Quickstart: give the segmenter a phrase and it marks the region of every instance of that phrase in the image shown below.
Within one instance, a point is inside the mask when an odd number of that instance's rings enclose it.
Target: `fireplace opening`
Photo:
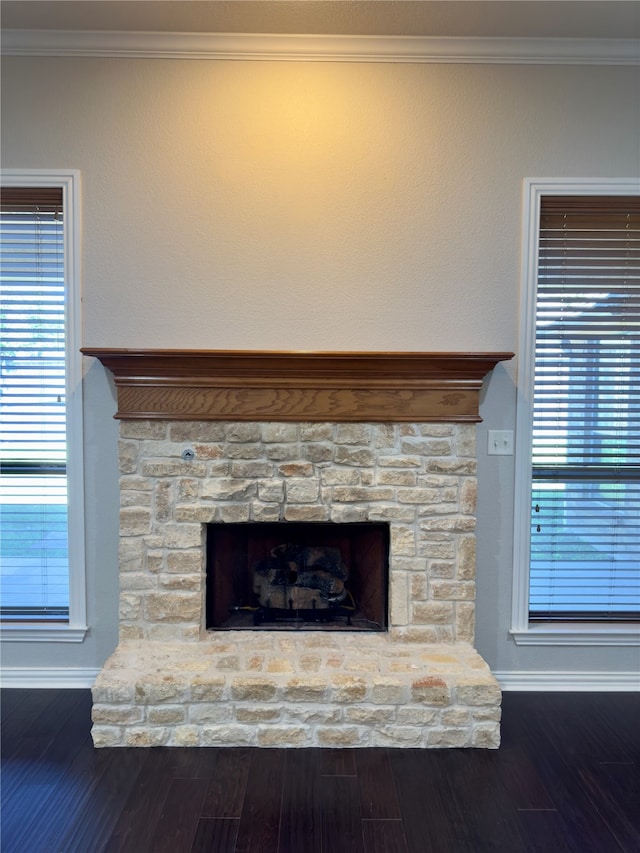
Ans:
[[[389,524],[383,523],[284,522],[207,524],[206,602],[206,629],[240,630],[244,629],[386,631],[388,624]]]

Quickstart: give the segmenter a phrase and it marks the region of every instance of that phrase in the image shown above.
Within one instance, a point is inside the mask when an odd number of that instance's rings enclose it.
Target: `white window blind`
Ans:
[[[538,266],[533,417],[531,545],[529,596],[529,620],[628,620],[640,617],[640,196],[546,196],[541,199]]]
[[[1,449],[2,594],[1,613],[3,620],[26,620],[67,621],[69,616],[69,571],[67,509],[66,361],[63,202],[63,190],[56,187],[11,187],[2,188],[0,215],[0,248],[1,385],[0,412],[2,420]]]

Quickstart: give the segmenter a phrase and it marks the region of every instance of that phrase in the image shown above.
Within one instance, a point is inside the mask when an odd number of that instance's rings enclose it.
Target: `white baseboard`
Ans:
[[[91,688],[100,670],[99,668],[72,668],[68,667],[58,668],[1,667],[0,672],[0,685],[4,688]]]
[[[633,692],[640,691],[640,671],[619,672],[550,671],[494,671],[494,675],[503,691],[560,692]],[[91,688],[100,670],[99,668],[44,668],[2,667],[0,671],[0,685],[5,688]]]
[[[603,671],[494,671],[494,675],[498,681],[503,691],[560,692],[633,692],[640,691],[640,671],[613,672]]]

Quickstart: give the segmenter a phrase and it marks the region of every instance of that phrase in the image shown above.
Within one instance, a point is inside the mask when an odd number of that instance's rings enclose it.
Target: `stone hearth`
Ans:
[[[501,692],[486,663],[474,649],[476,451],[477,394],[486,369],[510,354],[462,356],[475,365],[470,378],[452,370],[452,356],[417,355],[384,356],[388,376],[381,382],[380,357],[370,356],[363,372],[361,365],[309,380],[309,362],[278,354],[278,366],[250,379],[237,366],[239,354],[199,353],[208,366],[185,371],[185,354],[92,350],[115,373],[121,422],[120,643],[94,683],[93,734],[95,746],[172,745],[498,747]],[[358,522],[383,520],[389,524],[389,630],[376,633],[309,631],[206,631],[205,626],[205,533],[207,524],[252,521]],[[330,383],[330,396],[318,405],[318,387],[324,395]]]

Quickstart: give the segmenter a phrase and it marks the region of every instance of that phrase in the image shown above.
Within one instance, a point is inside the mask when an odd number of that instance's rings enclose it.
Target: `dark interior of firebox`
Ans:
[[[207,548],[206,629],[234,629],[383,631],[387,629],[389,526],[385,523],[367,523],[286,522],[207,524]]]

